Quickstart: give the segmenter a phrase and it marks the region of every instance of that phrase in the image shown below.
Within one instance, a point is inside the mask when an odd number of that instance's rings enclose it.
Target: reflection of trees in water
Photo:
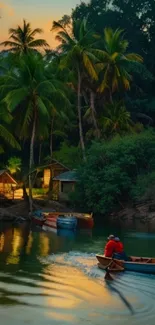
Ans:
[[[4,234],[3,232],[0,236],[0,252],[2,252],[4,248],[4,237],[5,239]]]
[[[0,235],[0,266],[1,270],[16,271],[20,269],[26,271],[35,272],[39,272],[43,266],[40,261],[39,257],[45,257],[53,253],[62,252],[68,252],[73,246],[74,237],[68,237],[61,234],[58,237],[56,233],[48,232],[32,232],[28,224],[22,224],[17,227],[13,228],[12,227],[5,229]]]
[[[23,224],[19,226],[20,227],[4,229],[0,236],[0,244],[1,252],[0,267],[2,270],[15,271],[21,268],[21,269],[25,269],[27,265],[28,259],[29,261],[28,265],[29,264],[31,260],[31,255],[33,252],[33,235],[30,230],[30,228],[28,224]],[[40,266],[40,263],[37,258],[36,256],[36,252],[34,252],[33,260],[35,257],[35,262],[39,264]]]

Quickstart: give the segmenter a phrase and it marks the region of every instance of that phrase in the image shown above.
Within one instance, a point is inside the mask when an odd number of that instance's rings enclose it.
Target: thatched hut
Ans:
[[[5,170],[0,170],[0,196],[13,196],[14,190],[17,184],[16,180]]]

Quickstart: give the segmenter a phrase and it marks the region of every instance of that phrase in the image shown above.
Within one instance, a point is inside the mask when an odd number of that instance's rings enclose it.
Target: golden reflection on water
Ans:
[[[40,256],[41,256],[43,257],[48,255],[50,248],[50,241],[46,234],[45,233],[41,233],[39,234],[40,242],[40,246],[39,244],[40,248],[39,246],[40,250]]]
[[[27,245],[26,248],[26,254],[29,255],[30,255],[33,243],[33,239],[32,232],[30,232],[28,239]]]
[[[4,248],[4,237],[5,239],[4,234],[3,232],[0,236],[0,252],[2,252]]]
[[[42,281],[42,290],[46,297],[46,303],[51,310],[46,313],[53,318],[61,320],[63,313],[63,318],[66,321],[74,319],[70,319],[69,310],[74,310],[78,309],[85,310],[89,304],[90,308],[90,312],[92,312],[92,309],[104,306],[104,308],[108,308],[111,304],[117,308],[122,309],[122,304],[118,298],[117,295],[112,298],[111,293],[107,287],[98,282],[93,279],[89,278],[80,271],[70,266],[65,267],[65,266],[55,264],[51,268],[51,272],[49,266],[44,268],[44,278],[46,281]],[[58,312],[53,311],[53,309],[58,308]]]
[[[7,258],[6,262],[8,263],[6,264],[18,264],[20,259],[20,250],[23,244],[23,237],[21,237],[21,233],[20,229],[14,229],[14,231],[12,241],[12,250],[10,254]]]

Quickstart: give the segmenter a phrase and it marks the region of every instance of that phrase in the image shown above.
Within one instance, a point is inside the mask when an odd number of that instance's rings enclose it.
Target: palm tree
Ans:
[[[108,90],[109,94],[109,98],[112,103],[112,94],[117,90],[123,90],[123,89],[127,90],[130,88],[130,84],[132,80],[132,74],[134,70],[134,66],[140,65],[143,61],[141,56],[135,53],[128,53],[127,51],[128,45],[128,41],[124,39],[122,30],[118,29],[114,31],[110,28],[105,28],[104,35],[103,39],[99,38],[98,44],[100,47],[100,49],[96,49],[92,52],[100,59],[100,63],[96,65],[100,71],[100,77],[101,83],[100,81],[99,91],[103,93],[104,91]]]
[[[58,47],[62,54],[64,54],[62,60],[61,58],[60,67],[63,69],[68,68],[76,74],[77,83],[76,87],[77,91],[77,107],[78,111],[79,131],[80,141],[81,147],[83,154],[83,158],[86,159],[85,154],[85,148],[83,132],[82,124],[81,103],[81,87],[83,78],[85,73],[88,73],[90,78],[97,80],[98,78],[96,71],[94,67],[94,63],[96,59],[92,52],[91,52],[93,41],[92,35],[92,31],[87,28],[86,20],[81,21],[73,21],[72,28],[72,32],[70,33],[66,30],[64,26],[59,23],[54,21],[52,30],[56,31],[58,32],[56,38],[60,43]]]
[[[50,117],[50,106],[52,102],[52,93],[53,95],[58,91],[49,80],[47,80],[45,72],[46,68],[41,56],[42,55],[30,54],[24,56],[19,60],[19,64],[17,68],[12,71],[11,74],[5,75],[4,90],[7,89],[7,93],[4,99],[5,104],[6,103],[9,110],[14,113],[14,120],[19,122],[16,125],[16,130],[18,134],[22,138],[30,138],[30,146],[29,169],[29,196],[30,210],[32,213],[32,177],[31,172],[33,168],[34,164],[34,146],[35,140],[38,135],[40,130],[45,133],[48,129]]]
[[[104,112],[100,118],[99,121],[100,127],[103,133],[107,135],[108,137],[117,134],[121,134],[130,131],[130,132],[133,131],[134,124],[132,120],[131,119],[130,113],[127,111],[125,106],[123,102],[121,101],[119,102],[115,102],[107,104],[104,108]]]
[[[26,22],[26,20],[23,20],[23,26],[18,25],[18,27],[16,28],[10,28],[9,31],[9,36],[10,34],[9,40],[2,42],[0,45],[8,48],[9,51],[21,54],[22,53],[26,53],[30,50],[36,51],[38,48],[47,47],[49,46],[47,42],[43,39],[35,39],[35,35],[43,33],[43,30],[39,28],[32,30],[31,25],[31,24]]]
[[[3,89],[7,91],[4,101],[7,105],[8,109],[13,112],[16,130],[17,134],[22,138],[30,138],[29,174],[29,195],[30,211],[32,212],[32,173],[35,162],[34,159],[34,146],[36,139],[42,137],[47,138],[49,135],[49,130],[53,108],[61,102],[62,107],[66,101],[69,102],[65,97],[65,95],[58,82],[51,78],[48,73],[49,67],[40,54],[29,53],[20,58],[18,66],[4,77],[4,85]]]

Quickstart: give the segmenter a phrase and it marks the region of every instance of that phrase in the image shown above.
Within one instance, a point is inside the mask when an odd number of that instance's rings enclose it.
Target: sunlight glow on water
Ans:
[[[19,325],[24,324],[37,325],[48,324],[57,325],[87,324],[100,325],[115,325],[119,324],[134,325],[141,325],[145,324],[154,325],[155,313],[155,275],[146,275],[126,272],[121,274],[113,275],[114,281],[107,283],[104,279],[104,272],[98,268],[95,254],[102,251],[106,235],[83,235],[75,237],[56,236],[56,234],[41,232],[31,232],[28,227],[23,225],[18,228],[7,228],[0,233],[0,308],[1,322],[7,325]],[[125,242],[129,250],[137,243],[137,255],[138,253],[138,242],[135,242],[134,235],[126,234]],[[146,239],[141,237],[138,239],[143,247],[150,247]],[[151,245],[155,244],[155,238],[152,238]]]

